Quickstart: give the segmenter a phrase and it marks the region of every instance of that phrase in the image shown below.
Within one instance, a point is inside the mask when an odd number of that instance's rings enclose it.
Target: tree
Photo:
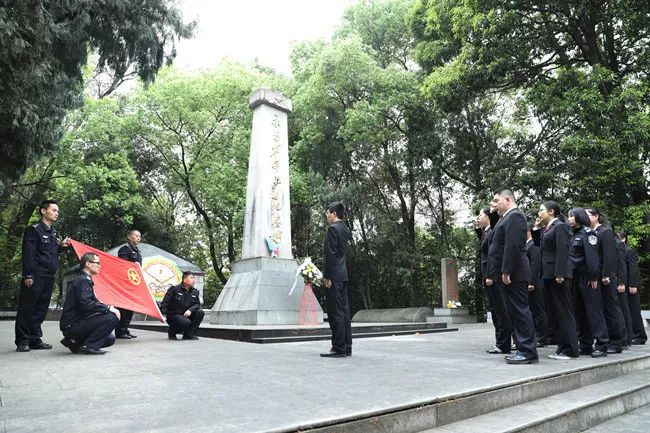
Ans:
[[[0,187],[15,179],[40,155],[52,152],[63,133],[62,124],[66,111],[80,106],[83,101],[82,70],[86,63],[89,50],[97,52],[99,69],[113,71],[115,86],[133,71],[145,82],[152,82],[158,70],[175,56],[174,39],[190,37],[194,24],[183,24],[180,13],[165,0],[140,0],[136,1],[106,0],[45,1],[41,0],[9,0],[0,5],[0,98],[3,102],[0,107],[0,135],[3,141],[0,151]]]
[[[424,89],[430,97],[450,107],[458,106],[486,94],[515,92],[522,97],[530,112],[553,132],[550,136],[541,138],[531,161],[522,161],[525,173],[520,186],[539,198],[554,198],[575,205],[596,204],[610,214],[617,226],[626,226],[639,237],[643,256],[650,252],[650,222],[648,170],[650,163],[648,100],[648,71],[650,31],[647,18],[650,13],[650,3],[638,0],[620,2],[583,0],[574,3],[557,0],[539,2],[490,0],[481,2],[454,0],[422,0],[413,8],[412,27],[418,41],[416,50],[418,61],[428,74]],[[645,258],[646,275],[650,262]]]
[[[294,116],[299,127],[299,134],[292,148],[292,156],[303,170],[314,172],[330,185],[330,190],[320,197],[321,207],[334,197],[346,201],[349,211],[348,221],[355,235],[351,255],[359,280],[351,282],[351,287],[359,289],[365,308],[387,305],[417,305],[431,300],[426,298],[426,289],[419,284],[419,264],[422,257],[417,239],[418,216],[428,204],[427,198],[437,200],[437,195],[431,196],[430,191],[435,182],[444,180],[439,173],[438,143],[434,134],[429,133],[436,125],[435,111],[419,95],[421,83],[409,55],[412,42],[406,20],[409,4],[397,1],[382,2],[360,2],[346,12],[341,30],[331,43],[304,44],[294,49],[293,60],[297,87],[294,97],[296,110]]]

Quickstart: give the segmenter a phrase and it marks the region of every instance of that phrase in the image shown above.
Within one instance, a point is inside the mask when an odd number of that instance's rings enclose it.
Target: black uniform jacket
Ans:
[[[582,227],[577,230],[575,230],[570,240],[569,257],[570,261],[570,265],[573,270],[577,270],[590,281],[598,280],[600,273],[600,268],[598,252],[598,239],[595,233],[590,228]]]
[[[137,246],[128,243],[121,247],[118,252],[118,257],[132,262],[136,262],[142,265],[142,256]]]
[[[91,276],[84,272],[80,272],[68,287],[66,292],[66,296],[60,321],[60,329],[64,331],[77,324],[82,320],[88,317],[99,314],[110,314],[108,306],[102,303],[96,298],[93,288],[93,282]]]
[[[517,207],[507,212],[503,217],[496,225],[491,236],[488,249],[488,277],[494,280],[500,280],[503,273],[510,274],[511,281],[523,282],[528,283],[531,271],[529,262],[525,252],[525,246],[527,239],[526,234],[528,230],[525,216]]]
[[[62,250],[56,235],[56,231],[54,227],[49,228],[41,221],[27,227],[24,233],[22,247],[22,258],[23,278],[33,278],[37,276],[52,277],[56,274],[59,264],[58,255]]]
[[[617,259],[617,284],[628,285],[628,266],[627,262],[628,260],[627,256],[626,245],[620,240],[616,239]]]
[[[350,230],[344,222],[339,220],[328,227],[326,237],[324,249],[324,265],[323,276],[328,280],[341,282],[348,281],[348,274],[346,264],[346,254],[347,244],[351,236]]]
[[[601,277],[616,278],[616,274],[618,266],[618,254],[616,246],[616,240],[611,228],[603,225],[600,225],[594,229],[594,231],[598,239]]]
[[[627,283],[628,287],[638,287],[638,261],[637,256],[633,249],[625,244],[625,248],[627,256],[627,275],[628,273]]]
[[[531,277],[528,283],[529,287],[531,285],[535,287],[535,289],[539,289],[543,287],[543,284],[541,270],[541,250],[539,246],[535,245],[532,239],[527,241],[526,246],[526,255],[529,261],[531,269]]]
[[[481,265],[481,270],[483,282],[487,278],[488,258],[488,248],[490,239],[492,235],[493,229],[498,222],[498,215],[496,212],[492,212],[487,215],[490,221],[490,225],[484,229],[485,228],[477,227],[475,230],[480,243]]]
[[[199,290],[192,286],[189,290],[185,290],[182,283],[175,286],[171,286],[167,291],[161,303],[160,307],[161,311],[165,316],[170,315],[183,315],[187,309],[193,312],[200,310],[200,305]]]
[[[568,278],[571,276],[568,253],[571,234],[571,230],[569,226],[556,218],[543,232],[541,237],[542,279],[553,279],[557,277]]]

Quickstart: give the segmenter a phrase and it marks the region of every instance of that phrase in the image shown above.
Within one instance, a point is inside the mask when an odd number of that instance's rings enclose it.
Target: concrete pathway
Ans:
[[[506,365],[502,357],[484,353],[493,341],[493,327],[488,324],[461,325],[458,332],[354,340],[352,358],[320,358],[318,353],[330,349],[326,341],[261,345],[203,338],[197,341],[168,341],[164,333],[138,330],[136,340],[120,340],[103,356],[74,355],[58,343],[61,337],[57,322],[45,322],[44,340],[54,345],[54,350],[17,353],[13,342],[13,322],[1,321],[0,326],[0,432],[119,432],[124,431],[153,432],[280,432],[338,419],[416,405],[459,394],[591,365],[650,353],[650,345],[636,346],[622,354],[602,359],[582,358],[570,361],[555,361],[545,358],[554,348],[540,349],[540,364],[519,366]]]

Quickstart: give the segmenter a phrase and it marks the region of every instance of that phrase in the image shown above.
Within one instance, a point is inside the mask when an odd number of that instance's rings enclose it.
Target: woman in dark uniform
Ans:
[[[590,227],[590,221],[586,211],[582,208],[573,208],[568,215],[568,222],[573,231],[570,242],[569,255],[572,272],[572,287],[575,316],[579,333],[580,353],[594,357],[603,357],[607,355],[607,346],[609,342],[609,338],[603,310],[602,296],[598,286],[598,279],[600,274],[598,250],[598,240],[596,235]]]

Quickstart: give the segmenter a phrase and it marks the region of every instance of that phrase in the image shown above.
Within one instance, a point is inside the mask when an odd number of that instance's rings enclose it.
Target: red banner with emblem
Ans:
[[[142,270],[139,264],[122,259],[71,239],[71,244],[79,258],[87,252],[95,253],[99,258],[101,266],[99,274],[93,276],[94,290],[96,296],[101,302],[144,314],[163,320],[162,314],[146,285]]]

